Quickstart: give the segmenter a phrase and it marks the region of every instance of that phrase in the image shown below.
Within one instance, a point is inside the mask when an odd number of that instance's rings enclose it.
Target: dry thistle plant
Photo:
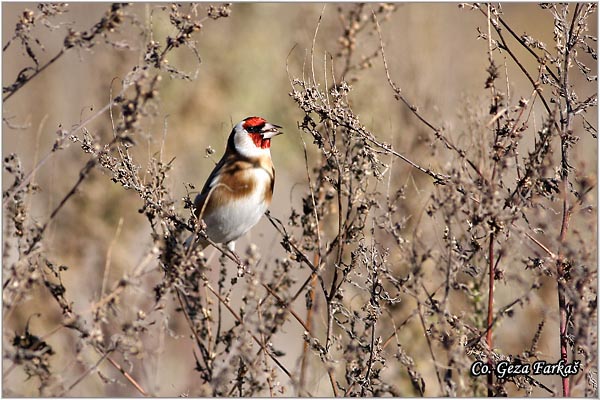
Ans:
[[[3,337],[4,395],[69,396],[86,389],[85,395],[254,396],[447,396],[554,395],[597,396],[597,284],[596,223],[596,164],[579,156],[581,137],[597,139],[595,3],[539,5],[551,21],[551,44],[520,32],[497,3],[461,5],[463,12],[479,15],[480,27],[473,34],[486,45],[487,70],[480,86],[484,104],[463,103],[453,110],[460,123],[450,124],[436,116],[396,78],[383,34],[403,7],[397,4],[345,4],[335,8],[340,25],[335,50],[318,55],[324,13],[320,16],[301,76],[290,71],[290,105],[299,115],[296,132],[303,147],[303,189],[292,191],[290,205],[266,215],[278,245],[251,244],[235,253],[212,242],[218,260],[183,245],[190,232],[206,237],[203,223],[194,217],[192,197],[198,188],[187,182],[182,200],[173,195],[172,173],[178,162],[163,153],[168,131],[161,95],[171,82],[201,79],[202,38],[236,10],[229,5],[156,5],[136,14],[131,5],[113,4],[89,30],[69,29],[57,53],[45,61],[38,29],[58,30],[55,20],[71,9],[67,4],[39,5],[36,11],[24,10],[4,50],[20,45],[28,63],[12,82],[3,85],[4,105],[62,57],[100,47],[116,51],[139,51],[138,62],[106,97],[109,102],[69,128],[61,127],[43,157],[4,153]],[[74,296],[85,277],[69,278],[75,266],[58,263],[52,235],[61,219],[75,217],[80,195],[92,191],[96,178],[129,195],[126,211],[143,215],[146,230],[136,238],[136,253],[127,251],[127,267],[115,280],[109,269],[116,257],[124,222],[120,218],[105,256],[98,256],[104,269],[91,302],[84,304]],[[382,139],[381,127],[369,121],[354,94],[363,81],[375,73],[388,99],[406,118],[406,130],[422,132],[410,152]],[[85,157],[76,178],[41,217],[34,206],[44,189],[35,177],[55,158],[67,158],[71,146]],[[578,372],[567,376],[514,372],[477,375],[472,368],[498,370],[502,366],[579,362]],[[190,376],[182,387],[155,380],[159,368]],[[147,151],[149,163],[140,162],[157,120],[163,125],[158,152]],[[184,347],[185,360],[161,351],[170,340]],[[25,394],[17,376],[27,378],[37,386]],[[183,60],[197,67],[191,72],[167,59]],[[20,119],[3,118],[4,126],[17,130]],[[51,329],[36,329],[41,319],[50,320]],[[511,342],[506,335],[517,330],[522,339]],[[525,87],[514,87],[515,76],[524,77]],[[98,123],[102,115],[110,129]]]

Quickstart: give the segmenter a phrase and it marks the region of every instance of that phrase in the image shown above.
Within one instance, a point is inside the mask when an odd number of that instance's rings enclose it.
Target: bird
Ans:
[[[283,133],[281,126],[269,123],[262,117],[252,116],[244,119],[234,126],[229,136],[224,154],[209,176],[202,189],[194,199],[194,212],[198,220],[204,220],[206,226],[205,233],[212,242],[225,244],[230,251],[235,252],[235,241],[244,235],[257,224],[268,208],[272,200],[275,178],[275,173],[270,150],[272,138]],[[187,246],[199,247],[201,251],[208,246],[209,242],[203,238],[193,235],[185,241]]]

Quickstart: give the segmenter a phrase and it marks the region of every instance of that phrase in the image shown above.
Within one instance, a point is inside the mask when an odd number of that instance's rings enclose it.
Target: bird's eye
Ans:
[[[258,125],[251,125],[246,127],[246,131],[248,131],[248,133],[261,133],[263,129],[265,126],[265,124],[262,124]]]
[[[249,133],[260,133],[264,125],[259,125],[255,126],[250,126],[246,128]]]

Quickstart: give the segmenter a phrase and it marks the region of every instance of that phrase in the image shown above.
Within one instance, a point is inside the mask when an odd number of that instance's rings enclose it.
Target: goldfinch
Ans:
[[[282,133],[280,126],[269,123],[264,118],[253,116],[244,119],[236,125],[229,136],[225,153],[208,178],[201,191],[196,197],[194,202],[196,218],[203,219],[206,225],[206,234],[213,242],[226,244],[232,252],[235,248],[235,241],[256,225],[271,203],[275,178],[275,172],[270,151],[271,138]],[[200,238],[195,240],[202,249],[208,245],[207,241]],[[193,236],[185,242],[189,246],[193,241]]]

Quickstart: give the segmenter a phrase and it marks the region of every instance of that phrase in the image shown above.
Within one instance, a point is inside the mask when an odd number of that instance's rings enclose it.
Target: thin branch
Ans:
[[[2,99],[3,103],[11,97],[20,89],[40,74],[61,57],[67,52],[64,47],[50,60],[40,68],[36,68],[35,72],[24,80],[22,81],[18,80],[15,84],[16,86],[8,88],[9,93]]]
[[[292,375],[289,371],[275,356],[272,352],[268,350],[256,336],[252,333],[250,329],[246,327],[246,330],[252,338],[282,371],[286,374],[293,384],[297,385],[296,379]],[[205,282],[206,286],[210,291],[227,309],[230,313],[240,324],[240,325],[245,327],[245,324],[243,320],[233,309],[225,299],[215,291],[209,283]],[[309,391],[305,391],[308,395],[312,397]]]
[[[560,248],[558,252],[557,271],[557,279],[558,301],[560,320],[560,329],[559,338],[561,358],[565,364],[568,362],[568,334],[567,329],[568,321],[567,308],[565,271],[564,250],[569,222],[571,216],[568,197],[569,193],[568,187],[569,183],[569,152],[571,129],[573,114],[569,90],[569,70],[571,59],[571,52],[574,46],[573,37],[573,33],[575,22],[578,18],[581,5],[576,3],[568,33],[566,33],[565,38],[563,61],[562,72],[562,91],[565,102],[565,110],[566,114],[565,118],[561,118],[561,169],[563,208],[561,226],[559,237]],[[563,397],[570,397],[570,381],[569,377],[562,377]],[[561,116],[563,109],[561,106]]]
[[[117,241],[119,237],[123,224],[124,219],[121,217],[118,222],[117,229],[107,251],[105,265],[100,294],[100,299],[104,295],[110,272],[113,248]]]
[[[432,360],[438,383],[441,391],[443,395],[447,395],[446,391],[442,382],[442,380],[433,348],[433,346],[430,339],[421,308],[421,305],[417,298],[418,303],[417,307],[422,329],[426,340],[430,355]]]
[[[493,360],[491,356],[493,352],[492,329],[493,318],[494,292],[495,273],[494,254],[494,234],[493,231],[490,235],[489,244],[489,252],[488,256],[489,272],[488,302],[487,319],[487,327],[486,342],[490,352],[490,356],[488,359],[488,364],[491,370],[494,370]],[[487,391],[488,397],[494,397],[493,382],[493,374],[487,374],[487,384],[488,386]]]
[[[35,165],[35,166],[25,177],[22,182],[3,199],[3,206],[6,206],[14,194],[19,192],[24,186],[28,184],[30,180],[34,177],[36,173],[50,158],[56,152],[57,148],[56,143],[47,155]],[[68,137],[87,126],[91,122],[100,116],[114,104],[114,101],[111,101],[94,114],[73,127],[63,135],[64,137]],[[118,99],[123,94],[126,89],[124,88],[117,96]]]
[[[206,348],[199,335],[196,328],[187,311],[187,308],[184,303],[181,294],[180,289],[176,287],[177,298],[188,325],[193,335],[196,340],[195,341],[199,349],[206,367],[209,371],[209,375],[212,374],[212,366],[210,354]]]
[[[82,374],[67,388],[55,397],[65,397],[68,392],[69,392],[76,386],[83,381],[86,377],[95,372],[99,365],[110,355],[110,351],[102,355],[102,356],[94,365],[89,368]]]
[[[107,356],[107,360],[129,381],[136,389],[141,394],[145,397],[149,397],[148,393],[144,390],[138,382],[126,371],[115,361],[110,357]]]
[[[458,151],[455,147],[446,140],[441,134],[441,130],[428,121],[419,113],[418,108],[410,103],[402,93],[401,89],[395,85],[391,78],[388,67],[380,27],[376,15],[373,13],[376,23],[377,31],[379,35],[381,53],[388,83],[394,92],[396,100],[401,100],[411,111],[417,118],[434,132],[436,136],[442,140],[445,144],[445,145]],[[398,157],[421,172],[425,173],[435,179],[435,183],[443,184],[451,178],[445,174],[436,173],[429,169],[420,166],[392,149],[388,146],[385,146],[371,139],[368,139],[375,145]]]

